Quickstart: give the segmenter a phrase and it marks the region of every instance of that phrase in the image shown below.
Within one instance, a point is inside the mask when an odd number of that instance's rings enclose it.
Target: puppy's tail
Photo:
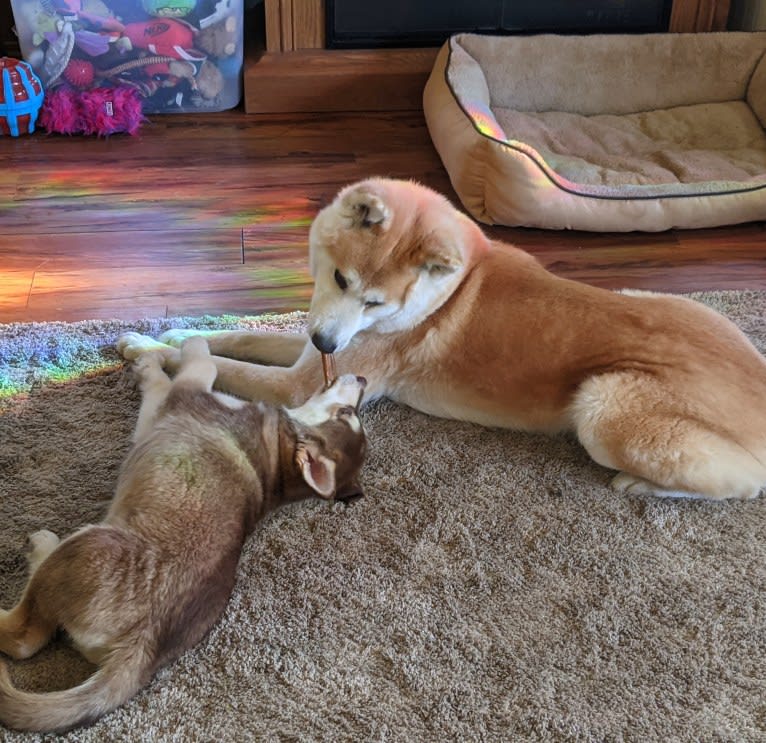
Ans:
[[[138,646],[115,650],[94,674],[78,686],[66,690],[42,693],[33,693],[20,690],[13,686],[6,663],[0,660],[0,722],[13,729],[40,732],[62,732],[76,726],[92,723],[101,716],[127,701],[139,691],[151,677],[152,665],[147,656]]]

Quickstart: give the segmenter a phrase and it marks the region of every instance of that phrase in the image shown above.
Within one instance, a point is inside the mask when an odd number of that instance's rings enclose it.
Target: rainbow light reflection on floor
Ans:
[[[46,213],[59,208],[87,214],[87,223],[78,231],[89,232],[99,228],[148,230],[152,229],[179,230],[206,228],[242,228],[271,225],[286,229],[308,226],[316,212],[316,202],[307,197],[284,193],[273,203],[254,203],[254,193],[251,185],[225,187],[218,184],[199,183],[192,178],[187,182],[180,182],[175,172],[144,167],[139,174],[106,168],[97,170],[84,164],[51,170],[31,170],[24,175],[24,191],[31,196],[20,210],[18,196],[5,201],[1,194],[7,190],[14,194],[16,186],[7,172],[0,180],[0,210],[7,228],[20,227],[23,233],[34,220],[34,210],[41,207]],[[67,232],[77,222],[73,222],[66,226]]]
[[[111,361],[93,362],[95,363],[75,369],[66,369],[53,365],[37,367],[32,375],[29,371],[22,380],[10,370],[0,367],[0,401],[26,395],[36,386],[49,383],[62,384],[115,370],[122,366],[122,362]]]

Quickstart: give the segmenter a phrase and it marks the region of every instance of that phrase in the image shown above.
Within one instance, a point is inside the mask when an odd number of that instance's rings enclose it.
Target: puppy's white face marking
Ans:
[[[365,386],[365,382],[356,376],[348,374],[338,377],[330,388],[310,398],[303,406],[285,411],[293,420],[310,427],[318,426],[336,417],[340,417],[346,420],[355,433],[361,433],[361,424],[356,414],[357,408]]]

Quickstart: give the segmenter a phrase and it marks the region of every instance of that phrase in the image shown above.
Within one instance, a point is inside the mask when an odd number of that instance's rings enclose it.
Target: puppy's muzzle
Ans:
[[[353,400],[348,400],[347,404],[351,404],[358,411],[367,383],[367,379],[362,376],[357,376],[350,374],[345,374],[336,378],[330,388],[340,387],[344,388],[357,399]],[[340,392],[344,392],[344,390],[337,390]]]

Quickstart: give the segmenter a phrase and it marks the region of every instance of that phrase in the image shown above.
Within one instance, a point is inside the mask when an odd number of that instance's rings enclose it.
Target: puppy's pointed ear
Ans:
[[[338,489],[335,495],[335,499],[340,502],[349,503],[364,497],[364,492],[359,482],[355,480],[350,483]]]
[[[351,228],[369,228],[377,226],[387,230],[391,220],[391,211],[380,197],[372,192],[366,187],[361,186],[357,188],[353,188],[344,195],[342,203],[342,215],[349,220]]]
[[[317,444],[312,442],[303,442],[296,447],[295,460],[305,482],[319,495],[324,498],[331,498],[335,492],[336,485],[335,478],[335,462],[322,454]]]

